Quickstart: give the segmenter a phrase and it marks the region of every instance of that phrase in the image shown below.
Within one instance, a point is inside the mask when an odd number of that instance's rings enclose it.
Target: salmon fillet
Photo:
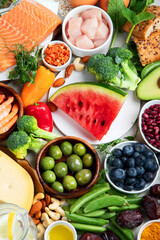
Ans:
[[[51,34],[61,22],[60,18],[50,10],[38,3],[33,0],[23,0],[16,6],[6,13],[0,17],[0,60],[1,58],[0,65],[0,72],[5,71],[9,67],[15,65],[16,61],[13,53],[9,52],[6,46],[7,46],[13,50],[16,44],[23,44],[29,51],[33,47],[45,40],[47,36]]]

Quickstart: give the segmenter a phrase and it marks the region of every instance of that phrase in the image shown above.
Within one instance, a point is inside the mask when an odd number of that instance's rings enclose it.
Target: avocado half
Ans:
[[[160,67],[158,67],[145,77],[139,84],[137,88],[137,94],[138,98],[142,99],[143,100],[149,100],[160,99]]]

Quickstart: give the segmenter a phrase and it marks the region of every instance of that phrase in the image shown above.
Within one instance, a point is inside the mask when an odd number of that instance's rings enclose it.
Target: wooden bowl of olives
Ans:
[[[36,163],[36,169],[41,182],[46,192],[53,196],[60,198],[75,198],[80,196],[84,194],[90,190],[94,186],[98,179],[100,170],[100,160],[96,151],[90,144],[82,139],[75,137],[69,136],[57,138],[47,143],[42,149],[38,155]]]

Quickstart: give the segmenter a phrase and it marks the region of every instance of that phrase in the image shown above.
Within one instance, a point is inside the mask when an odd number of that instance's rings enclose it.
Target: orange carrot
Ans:
[[[14,97],[13,96],[9,96],[7,100],[3,102],[0,106],[0,112],[8,106],[6,105],[8,105],[14,101]]]
[[[12,106],[10,103],[7,107],[6,105],[6,108],[1,111],[0,114],[0,120],[4,119],[9,113],[12,107]]]
[[[39,101],[45,94],[52,85],[54,81],[55,77],[54,73],[47,69],[43,66],[40,66],[37,71],[37,73],[35,79],[35,83],[33,84],[34,83],[28,84],[30,83],[25,83],[21,93],[21,96],[24,106],[25,107],[29,105],[31,105]]]
[[[14,116],[11,121],[10,120],[7,124],[0,128],[0,134],[2,134],[8,131],[16,122],[18,118],[18,114]]]
[[[6,124],[16,115],[19,109],[19,108],[17,103],[15,103],[13,107],[11,112],[4,118],[0,121],[0,128],[4,126]]]
[[[2,103],[5,98],[5,95],[4,94],[0,94],[0,105]]]

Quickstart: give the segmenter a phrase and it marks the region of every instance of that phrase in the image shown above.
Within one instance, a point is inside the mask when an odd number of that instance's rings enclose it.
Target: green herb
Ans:
[[[99,174],[99,176],[98,180],[96,184],[102,184],[107,182],[106,178],[106,174],[107,170],[103,169],[102,169]]]
[[[143,5],[143,10],[137,14],[137,12],[128,8],[123,8],[122,11],[123,16],[132,24],[132,27],[128,35],[126,42],[127,44],[129,41],[131,36],[134,29],[136,25],[144,21],[153,19],[156,16],[153,14],[145,11],[147,6],[148,6],[153,2],[150,0],[148,1],[144,1],[145,3],[144,7]]]
[[[123,142],[126,140],[117,139],[113,141],[108,143],[102,144],[100,144],[97,148],[98,151],[99,149],[102,153],[106,152],[104,153],[108,153],[111,147],[112,147],[118,144],[119,143]]]
[[[19,82],[24,84],[24,83],[28,82],[30,83],[34,83],[36,74],[38,67],[38,62],[40,59],[39,54],[39,50],[37,49],[33,54],[34,48],[34,46],[29,52],[25,47],[25,46],[21,44],[16,44],[14,50],[11,50],[11,49],[7,47],[12,53],[14,53],[16,61],[16,66],[13,70],[9,72],[9,79],[12,80],[19,79]]]

